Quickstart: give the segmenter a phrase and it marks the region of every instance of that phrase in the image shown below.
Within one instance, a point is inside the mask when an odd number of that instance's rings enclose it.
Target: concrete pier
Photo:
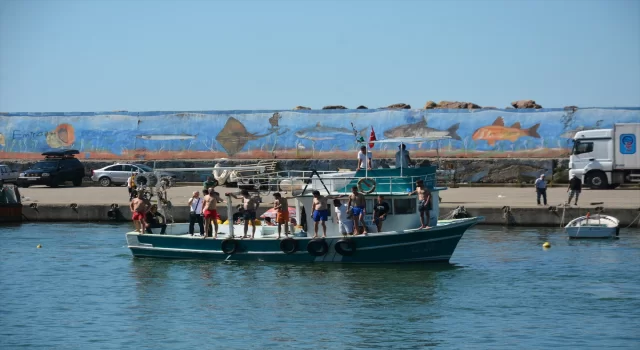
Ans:
[[[583,190],[577,207],[567,208],[563,216],[563,204],[567,197],[566,188],[548,188],[548,205],[536,205],[536,196],[534,188],[476,187],[472,188],[454,188],[438,193],[442,199],[440,217],[445,216],[458,206],[464,206],[472,216],[485,216],[486,220],[483,224],[525,226],[560,226],[561,222],[567,223],[571,219],[584,214],[597,206],[604,206],[604,213],[617,217],[620,221],[622,227],[628,226],[640,213],[640,191],[627,189],[605,190]],[[23,197],[23,212],[25,221],[37,222],[62,221],[110,221],[108,214],[113,205],[117,205],[119,210],[118,221],[129,221],[131,217],[126,187],[70,187],[50,188],[36,186],[20,190]],[[193,191],[201,190],[200,186],[186,186],[169,189],[169,198],[174,206],[172,214],[176,222],[188,221],[188,211],[187,202]],[[270,208],[274,198],[271,193],[262,195],[263,202],[258,210],[258,216]],[[222,194],[226,192],[237,192],[238,188],[226,188],[220,187],[216,190]],[[221,216],[226,216],[226,208],[221,204],[218,208]],[[594,202],[604,202],[600,205],[589,205]],[[240,200],[234,200],[233,204],[240,204]],[[634,227],[640,227],[637,219]]]

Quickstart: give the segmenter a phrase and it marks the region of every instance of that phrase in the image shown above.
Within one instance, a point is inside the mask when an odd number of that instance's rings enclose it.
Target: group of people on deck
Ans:
[[[314,222],[314,233],[313,238],[317,238],[319,227],[322,227],[322,238],[326,237],[326,223],[329,219],[328,200],[332,199],[339,232],[344,235],[364,235],[369,234],[365,223],[366,207],[366,200],[364,194],[359,191],[357,186],[353,186],[349,195],[322,196],[318,190],[312,191],[313,198],[311,212],[311,217]],[[219,216],[216,208],[219,203],[226,203],[215,190],[213,186],[202,190],[204,197],[200,197],[200,191],[194,191],[187,203],[190,209],[189,224],[189,234],[193,236],[196,222],[199,226],[202,239],[213,236],[216,240],[218,233],[218,222]],[[148,200],[144,199],[142,190],[136,198],[132,199],[130,206],[137,232],[144,233],[151,233],[150,228],[161,227],[161,234],[165,234],[166,222],[163,216],[157,212],[157,205],[151,205]],[[240,197],[232,193],[225,193],[226,196],[242,200],[242,205],[238,206],[238,213],[234,214],[232,219],[234,223],[241,219],[244,223],[244,233],[242,238],[248,238],[248,225],[252,226],[251,240],[255,237],[257,211],[259,200],[251,196],[248,190],[244,189],[240,193]],[[426,188],[422,180],[417,180],[416,185],[416,190],[409,192],[409,195],[418,195],[418,207],[421,225],[418,229],[428,229],[430,220],[429,212],[432,208],[430,191]],[[273,208],[276,212],[275,225],[277,225],[278,239],[281,239],[283,224],[285,236],[289,237],[289,207],[288,200],[294,197],[285,197],[278,193],[274,193],[274,199]],[[374,206],[373,220],[378,232],[382,232],[382,226],[390,211],[390,206],[380,194]],[[202,185],[207,186],[218,185],[208,180]],[[339,199],[349,197],[346,205]]]

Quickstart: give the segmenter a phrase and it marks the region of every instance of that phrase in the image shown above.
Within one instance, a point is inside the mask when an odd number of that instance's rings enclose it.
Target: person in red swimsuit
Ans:
[[[130,209],[132,213],[132,219],[136,228],[136,232],[140,232],[140,234],[144,234],[144,231],[146,227],[145,215],[148,210],[147,205],[143,199],[143,193],[141,190],[137,195],[137,197],[132,200],[130,204]]]
[[[208,193],[203,200],[203,214],[205,221],[204,225],[205,227],[205,233],[203,238],[206,238],[210,233],[210,228],[212,223],[213,223],[214,230],[215,234],[213,236],[216,240],[218,232],[218,225],[217,218],[218,216],[216,208],[217,203],[225,202],[220,198],[219,193],[214,191],[214,188],[209,188]]]

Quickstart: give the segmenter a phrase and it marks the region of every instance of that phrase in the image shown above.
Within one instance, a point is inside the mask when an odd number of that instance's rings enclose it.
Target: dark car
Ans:
[[[57,150],[42,153],[45,159],[37,162],[27,170],[21,173],[18,178],[17,184],[22,187],[28,187],[32,185],[46,185],[51,187],[55,187],[62,185],[66,182],[72,182],[74,186],[81,186],[85,173],[84,165],[78,160],[74,156],[80,152],[76,150]]]

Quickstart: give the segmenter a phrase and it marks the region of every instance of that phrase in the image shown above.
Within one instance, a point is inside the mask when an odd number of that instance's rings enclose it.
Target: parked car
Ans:
[[[19,173],[11,170],[8,165],[0,164],[0,186],[4,183],[16,183],[19,175]]]
[[[37,162],[27,170],[19,174],[17,182],[18,186],[24,187],[28,187],[32,185],[46,185],[52,187],[56,187],[70,181],[75,186],[81,186],[85,173],[84,165],[78,159],[74,157],[80,151],[66,149],[62,150],[51,151],[42,153],[45,159]]]
[[[91,177],[92,181],[98,182],[101,186],[106,187],[110,186],[111,184],[120,185],[126,184],[128,178],[130,177],[131,173],[148,173],[152,172],[158,175],[158,177],[170,177],[176,179],[177,175],[176,174],[160,170],[155,170],[148,166],[141,164],[128,164],[119,163],[111,165],[92,171]]]

